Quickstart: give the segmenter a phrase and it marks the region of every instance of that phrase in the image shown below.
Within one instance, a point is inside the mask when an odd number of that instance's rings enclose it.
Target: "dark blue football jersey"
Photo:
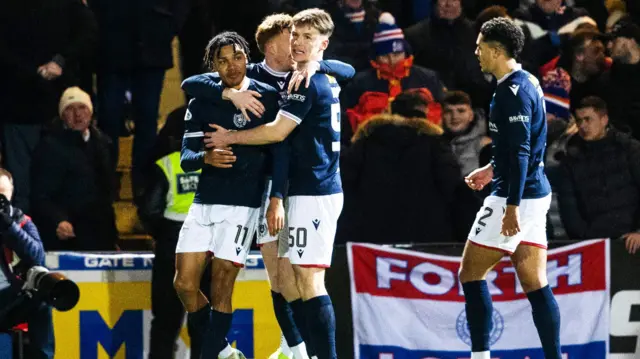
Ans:
[[[278,110],[277,102],[279,95],[277,90],[268,85],[246,77],[244,89],[252,90],[261,94],[264,100],[265,112],[261,119],[250,115],[251,121],[246,120],[230,101],[216,102],[206,98],[195,97],[189,103],[185,118],[185,131],[181,154],[181,166],[186,172],[203,169],[193,203],[243,206],[256,208],[260,207],[265,185],[265,174],[272,171],[266,166],[273,166],[275,172],[285,172],[280,178],[286,179],[287,164],[286,159],[287,154],[282,143],[268,146],[253,146],[233,145],[232,149],[237,158],[232,168],[217,168],[204,163],[204,132],[213,131],[208,124],[216,124],[229,130],[241,130],[253,128],[274,120]],[[282,198],[285,184],[274,179],[272,195]],[[267,160],[270,152],[274,163]]]
[[[299,90],[288,95],[287,101],[281,108],[279,114],[299,124],[287,138],[290,149],[289,184],[288,196],[313,196],[328,195],[342,192],[341,179],[339,173],[340,129],[340,116],[341,112],[339,99],[340,87],[334,77],[322,74],[315,74],[311,79],[309,87],[300,86]]]
[[[518,67],[514,71],[499,80],[490,108],[489,132],[492,139],[492,147],[494,174],[492,185],[492,194],[501,197],[506,197],[508,205],[519,205],[522,199],[531,199],[544,197],[552,191],[544,170],[544,157],[546,146],[547,128],[546,113],[542,90],[536,77]]]

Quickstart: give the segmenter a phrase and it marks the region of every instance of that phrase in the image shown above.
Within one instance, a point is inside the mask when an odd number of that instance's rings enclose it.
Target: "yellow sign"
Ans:
[[[56,359],[146,359],[148,354],[149,336],[151,318],[151,299],[150,271],[153,255],[145,254],[110,254],[50,253],[46,262],[52,270],[61,271],[78,284],[81,294],[79,303],[73,310],[66,312],[54,312],[54,326],[56,341]],[[280,331],[274,315],[269,285],[260,259],[254,255],[239,277],[233,296],[234,318],[228,339],[249,358],[266,358],[278,347],[280,340]],[[185,324],[180,335],[176,359],[188,358],[189,339]]]

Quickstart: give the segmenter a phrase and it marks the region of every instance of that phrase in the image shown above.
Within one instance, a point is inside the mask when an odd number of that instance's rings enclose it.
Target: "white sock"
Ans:
[[[227,345],[219,354],[219,356],[223,358],[227,358],[233,354],[234,350],[228,343]]]
[[[305,343],[303,342],[302,342],[296,346],[291,348],[291,350],[293,353],[293,357],[296,359],[309,359],[306,349]]]
[[[281,338],[280,349],[282,354],[290,358],[294,357],[293,356],[293,353],[291,349],[289,347],[284,336],[282,334]]]
[[[318,357],[316,356],[312,356],[311,359],[318,359]]]
[[[485,351],[483,352],[472,352],[471,355],[471,359],[491,359],[490,356],[490,351]]]

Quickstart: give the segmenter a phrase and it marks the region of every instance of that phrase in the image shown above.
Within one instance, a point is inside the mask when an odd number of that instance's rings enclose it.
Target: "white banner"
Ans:
[[[471,342],[466,320],[464,297],[457,275],[461,257],[441,256],[374,245],[350,243],[348,248],[354,333],[355,359],[469,359]],[[607,358],[609,335],[609,243],[605,239],[581,243],[549,251],[548,266],[548,278],[559,305],[561,314],[561,343],[565,359],[602,359]],[[491,339],[492,358],[511,359],[545,359],[532,317],[530,304],[516,277],[514,268],[508,258],[504,258],[487,277],[494,305]]]

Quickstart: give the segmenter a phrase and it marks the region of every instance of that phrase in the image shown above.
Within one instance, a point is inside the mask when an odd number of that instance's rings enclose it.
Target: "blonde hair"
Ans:
[[[302,26],[306,25],[315,28],[322,35],[330,37],[334,30],[334,24],[332,20],[330,15],[325,11],[317,8],[310,9],[304,10],[296,14],[293,18],[293,24],[296,26]]]
[[[257,46],[261,53],[265,54],[265,46],[271,39],[280,34],[285,30],[290,30],[293,25],[293,18],[287,14],[274,14],[266,17],[257,28],[255,35]]]

